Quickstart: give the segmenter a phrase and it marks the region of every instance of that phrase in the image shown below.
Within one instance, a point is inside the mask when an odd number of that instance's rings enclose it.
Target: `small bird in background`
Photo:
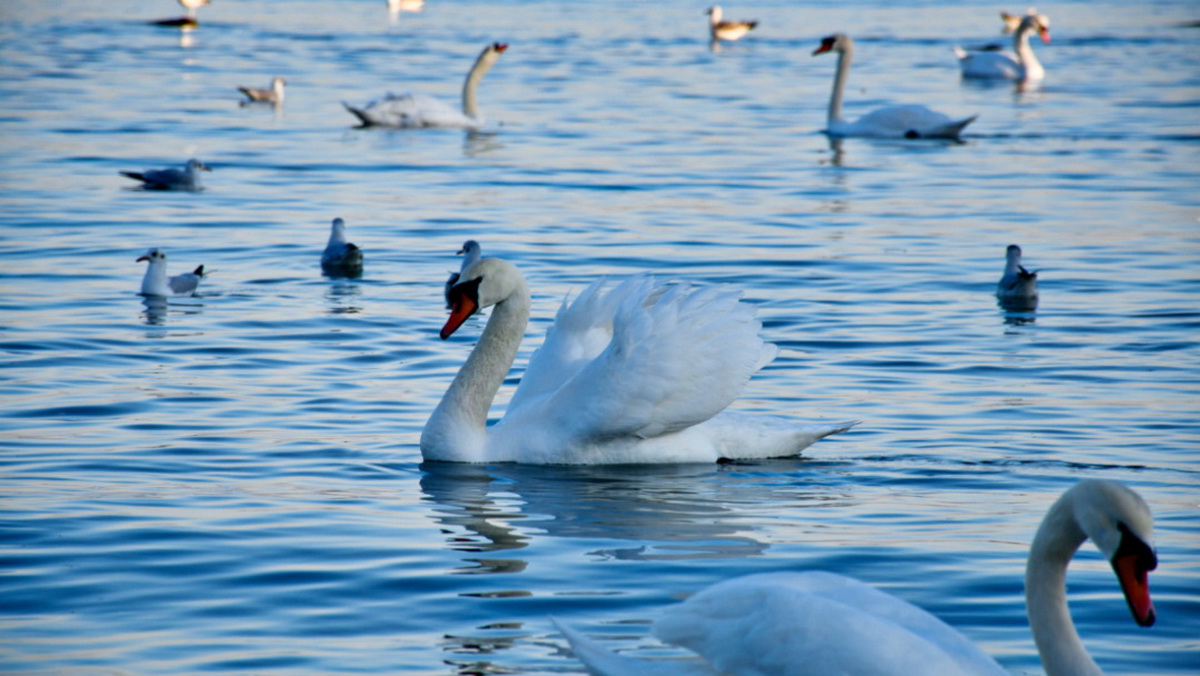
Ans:
[[[710,36],[712,42],[723,41],[736,41],[742,37],[757,26],[758,21],[724,21],[721,6],[714,5],[705,12],[710,16]]]
[[[247,100],[240,103],[244,106],[251,103],[266,103],[278,106],[284,102],[286,80],[280,76],[274,76],[272,80],[270,88],[260,88],[238,87],[238,90],[246,96]]]
[[[197,159],[190,159],[182,170],[172,168],[149,170],[142,172],[130,172],[124,171],[118,172],[124,176],[142,182],[141,188],[148,190],[181,191],[197,192],[203,190],[200,181],[200,171],[212,171],[209,167]]]
[[[209,4],[210,0],[178,0],[179,4],[184,7],[188,18],[195,20],[197,11],[202,6]]]
[[[324,274],[333,277],[361,277],[363,270],[363,252],[358,246],[347,241],[344,220],[339,217],[332,220],[330,237],[321,258],[321,264]]]
[[[467,240],[455,254],[464,256],[459,272],[451,273],[445,284],[445,289],[444,293],[446,301],[446,307],[451,308],[450,295],[451,287],[460,279],[462,272],[466,271],[472,265],[481,259],[482,255],[481,245],[476,240]]]
[[[136,258],[136,262],[148,261],[148,266],[143,279],[140,293],[145,296],[167,296],[194,293],[205,274],[203,265],[198,266],[194,271],[175,276],[167,276],[167,255],[160,247],[150,248],[142,257]]]
[[[1004,272],[997,285],[996,294],[1001,305],[1007,309],[1016,310],[1030,310],[1036,308],[1038,298],[1037,279],[1037,271],[1030,272],[1022,264],[1022,250],[1018,245],[1012,244],[1007,247],[1006,254],[1006,264]]]

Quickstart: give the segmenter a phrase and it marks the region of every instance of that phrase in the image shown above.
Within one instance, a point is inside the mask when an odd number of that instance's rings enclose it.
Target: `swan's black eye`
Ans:
[[[1124,523],[1118,523],[1118,529],[1122,536],[1114,559],[1124,556],[1133,555],[1137,556],[1137,568],[1142,571],[1151,571],[1157,568],[1157,556],[1151,547],[1139,537],[1132,532]]]

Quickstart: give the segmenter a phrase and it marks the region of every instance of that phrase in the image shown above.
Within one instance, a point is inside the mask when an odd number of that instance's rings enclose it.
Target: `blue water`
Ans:
[[[1160,567],[1150,578],[1160,621],[1150,630],[1134,626],[1106,562],[1087,544],[1069,573],[1071,608],[1086,644],[1105,669],[1122,674],[1195,674],[1200,652],[1200,191],[1200,32],[1191,3],[1066,2],[1039,8],[1052,18],[1053,43],[1035,46],[1049,76],[1037,91],[961,83],[950,47],[1000,38],[994,3],[767,2],[725,7],[730,18],[759,18],[761,27],[739,44],[709,51],[702,3],[428,1],[426,11],[389,20],[383,2],[216,0],[191,33],[146,24],[179,13],[175,3],[7,1],[0,10],[0,339],[1,671],[32,674],[388,674],[581,673],[548,618],[551,614],[629,654],[672,657],[647,631],[660,609],[718,580],[758,571],[829,569],[858,577],[933,611],[1018,674],[1041,672],[1021,602],[1025,550],[1047,505],[1080,477],[1126,481],[1153,507]],[[817,443],[800,459],[718,466],[616,467],[422,466],[419,431],[483,326],[476,320],[442,343],[442,284],[467,237],[522,267],[534,291],[534,320],[512,382],[563,297],[599,276],[642,272],[743,286],[783,354],[750,384],[738,407],[814,421],[863,420],[852,432]],[[846,105],[849,118],[888,102],[921,102],[954,115],[980,114],[961,143],[830,142],[820,134],[835,60],[808,56],[822,36],[840,29],[859,39]],[[512,44],[479,91],[492,134],[359,130],[341,106],[412,88],[455,101],[467,65],[493,39]],[[196,297],[144,303],[136,258],[152,245],[167,249],[175,273],[203,263],[212,271]],[[991,296],[1010,242],[1042,273],[1037,312],[1005,314]],[[137,192],[116,172],[180,164],[195,155],[214,167],[201,194]],[[327,280],[317,263],[334,216],[367,253],[362,280]],[[264,86],[278,73],[290,82],[284,109],[238,106],[237,85]]]

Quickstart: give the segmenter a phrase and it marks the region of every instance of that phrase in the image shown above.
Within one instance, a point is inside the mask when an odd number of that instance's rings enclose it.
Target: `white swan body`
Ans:
[[[591,285],[573,302],[563,304],[541,348],[534,354],[502,420],[488,428],[487,411],[512,364],[526,328],[530,310],[530,293],[523,277],[513,265],[497,258],[485,258],[466,269],[451,290],[452,313],[440,335],[446,339],[476,310],[494,306],[481,338],[426,424],[421,437],[422,456],[429,461],[488,462],[519,462],[531,464],[602,464],[712,462],[722,459],[793,456],[820,438],[848,429],[855,423],[803,426],[779,419],[726,412],[754,372],[774,358],[778,348],[762,341],[753,307],[741,301],[739,292],[717,287],[697,289],[683,284],[669,285],[641,275],[614,286],[601,281]]]
[[[1018,245],[1012,244],[1007,247],[1005,269],[997,285],[996,294],[1002,304],[1013,309],[1025,308],[1030,309],[1036,306],[1038,297],[1037,280],[1037,271],[1028,271],[1022,264],[1022,250]]]
[[[457,252],[458,255],[463,255],[464,257],[459,271],[450,274],[445,284],[444,293],[447,308],[451,307],[450,291],[454,284],[460,279],[462,272],[479,261],[482,257],[482,252],[481,245],[475,240],[467,240]]]
[[[260,88],[238,87],[238,90],[246,96],[247,100],[242,104],[255,102],[272,104],[277,106],[283,103],[285,96],[285,90],[286,80],[280,76],[273,76],[270,88]]]
[[[903,105],[880,108],[850,123],[842,118],[842,104],[845,85],[853,59],[854,47],[852,39],[847,35],[839,33],[824,38],[820,46],[813,52],[813,56],[829,52],[838,52],[838,65],[828,110],[826,132],[833,137],[860,137],[906,139],[927,138],[957,138],[961,132],[976,116],[956,120],[921,105]]]
[[[203,190],[200,180],[200,171],[212,171],[209,167],[197,159],[190,159],[182,170],[171,168],[149,170],[142,172],[134,172],[120,171],[121,175],[141,182],[144,190],[185,191],[197,192]]]
[[[331,276],[360,277],[363,270],[363,252],[358,246],[348,241],[346,234],[344,219],[336,218],[332,220],[330,236],[321,258],[321,264],[324,273]]]
[[[710,40],[736,41],[745,35],[757,26],[757,21],[724,21],[721,6],[714,5],[706,12],[710,17]]]
[[[194,271],[174,276],[167,276],[167,257],[165,251],[156,247],[148,250],[146,254],[136,259],[137,262],[148,261],[148,266],[143,278],[140,293],[145,296],[167,296],[194,293],[205,274],[203,265],[198,266]]]
[[[664,642],[688,648],[703,658],[705,669],[692,663],[648,662],[611,653],[578,632],[559,624],[578,656],[593,674],[608,676],[620,674],[721,674],[727,676],[799,676],[803,674],[863,674],[905,676],[913,674],[1004,674],[1008,673],[958,632],[924,610],[851,578],[820,571],[756,574],[715,584],[671,609],[653,624],[653,633]],[[1116,481],[1084,480],[1064,493],[1048,512],[1032,543],[1026,577],[1026,593],[1031,629],[1048,676],[1100,674],[1078,638],[1066,607],[1065,574],[1068,561],[1085,539],[1091,538],[1112,564],[1136,621],[1144,627],[1154,623],[1154,613],[1146,581],[1147,573],[1156,567],[1156,557],[1148,544],[1153,523],[1148,509],[1136,493]]]
[[[484,119],[476,104],[476,90],[480,81],[507,48],[506,44],[494,43],[485,47],[468,73],[463,86],[461,111],[439,100],[423,94],[391,94],[362,108],[356,108],[344,103],[348,111],[355,115],[363,126],[380,126],[400,128],[454,128],[479,129],[484,125]]]
[[[987,79],[1000,79],[1024,81],[1041,80],[1045,74],[1044,69],[1034,52],[1029,42],[1030,33],[1036,32],[1045,44],[1050,43],[1049,20],[1044,15],[1034,13],[1022,16],[1020,22],[1014,33],[1014,52],[986,50],[982,51],[968,51],[955,46],[955,53],[958,58],[964,78]]]

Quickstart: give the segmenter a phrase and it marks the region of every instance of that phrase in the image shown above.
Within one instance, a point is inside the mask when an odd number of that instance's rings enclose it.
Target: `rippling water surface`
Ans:
[[[61,674],[314,673],[580,673],[548,616],[556,616],[625,653],[674,657],[648,635],[658,610],[713,582],[756,571],[827,569],[854,575],[934,611],[1018,674],[1040,672],[1021,601],[1025,550],[1046,506],[1080,477],[1120,479],[1141,492],[1156,513],[1158,625],[1136,628],[1102,557],[1088,544],[1070,573],[1071,608],[1089,649],[1114,674],[1194,674],[1200,613],[1200,346],[1200,124],[1200,32],[1191,3],[1068,2],[1039,8],[1052,17],[1053,44],[1035,46],[1050,75],[1035,91],[961,83],[950,47],[1001,38],[994,3],[764,2],[726,8],[727,15],[763,22],[745,41],[710,52],[702,3],[429,1],[425,12],[389,19],[381,1],[214,2],[190,33],[147,25],[179,12],[172,2],[11,2],[0,9],[0,229],[3,552],[0,668],[7,672]],[[511,383],[563,297],[598,276],[642,272],[743,286],[783,354],[750,385],[738,407],[816,421],[863,420],[856,430],[815,444],[802,459],[717,466],[560,468],[422,465],[417,442],[422,425],[481,330],[482,318],[442,343],[442,283],[467,237],[522,267],[534,291],[534,321]],[[961,144],[848,141],[832,148],[821,130],[835,59],[809,57],[821,36],[841,29],[859,40],[846,103],[850,118],[882,103],[921,102],[955,115],[980,114]],[[479,90],[490,133],[361,131],[341,106],[413,88],[456,101],[463,73],[486,42],[512,44]],[[138,297],[142,252],[164,246],[176,273],[203,263],[212,271],[197,296],[157,304]],[[991,297],[1006,245],[1019,242],[1042,278],[1037,312],[1005,314]],[[117,172],[178,164],[195,155],[214,167],[201,194],[134,191]],[[326,280],[316,261],[336,215],[367,254],[362,280]],[[239,107],[237,85],[264,86],[278,73],[290,81],[285,108]]]

